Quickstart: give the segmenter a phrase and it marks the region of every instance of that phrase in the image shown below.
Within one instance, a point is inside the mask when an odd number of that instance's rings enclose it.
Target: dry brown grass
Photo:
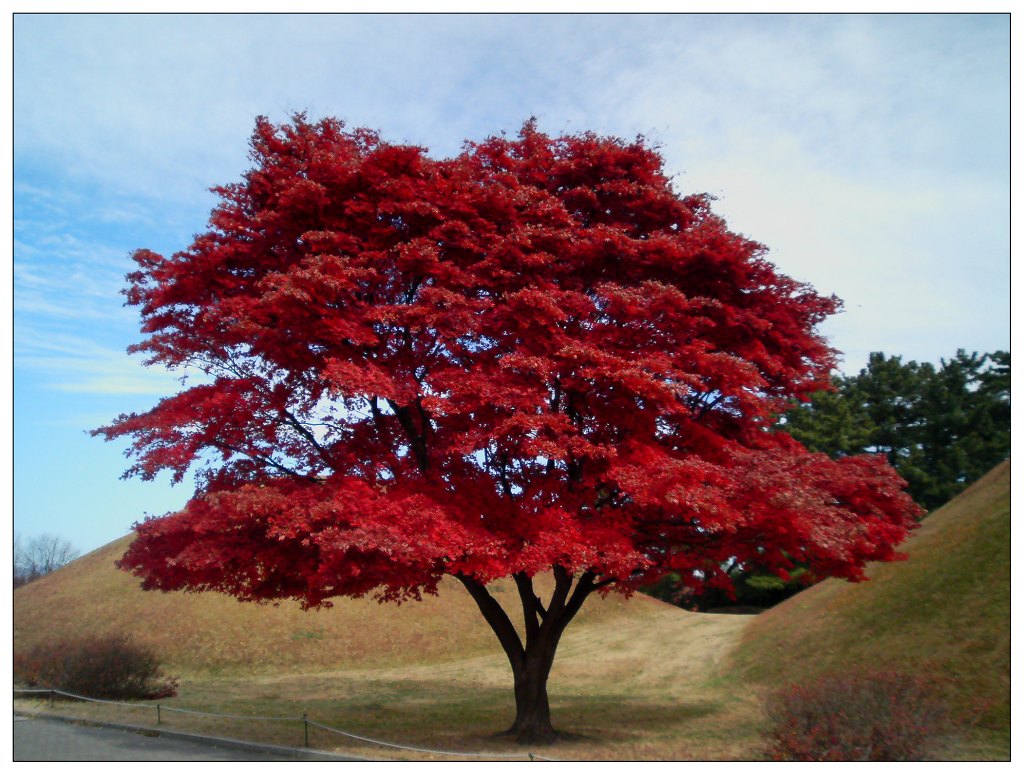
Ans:
[[[128,546],[130,536],[104,546],[56,572],[15,591],[14,638],[16,650],[40,641],[107,632],[126,633],[157,650],[170,670],[226,674],[264,674],[296,669],[314,670],[423,664],[486,653],[494,649],[494,636],[484,623],[475,605],[458,583],[446,578],[439,596],[400,606],[379,604],[371,599],[339,599],[333,608],[305,612],[289,600],[276,607],[242,603],[214,592],[201,594],[141,592],[137,580],[113,566]],[[641,615],[648,608],[661,605],[644,597],[626,601],[621,596],[595,597],[584,608],[576,625]],[[513,583],[496,584],[497,596],[517,610]]]
[[[757,755],[756,726],[760,709],[749,697],[723,691],[715,675],[718,659],[739,634],[746,617],[688,614],[667,608],[648,621],[621,619],[612,626],[591,622],[568,632],[550,681],[555,726],[573,737],[535,751],[547,757],[578,760],[641,759],[657,760],[750,758]],[[496,652],[454,661],[409,667],[364,668],[308,673],[184,677],[178,697],[163,701],[162,719],[174,728],[287,745],[302,745],[302,725],[296,722],[255,722],[170,714],[167,706],[243,715],[302,716],[360,735],[422,747],[456,751],[521,752],[519,747],[495,736],[513,717],[509,667],[501,654]],[[369,757],[427,759],[436,757],[366,745],[315,729],[311,730],[311,747]],[[58,702],[54,713],[154,725],[155,710]],[[44,702],[18,704],[40,708]]]
[[[302,725],[295,722],[254,722],[170,713],[167,706],[241,715],[302,716],[365,736],[423,747],[460,751],[520,751],[495,733],[507,727],[514,713],[509,666],[471,600],[457,584],[442,585],[440,596],[397,608],[363,600],[342,600],[330,611],[304,612],[289,604],[278,608],[244,605],[218,595],[142,593],[130,577],[113,569],[113,560],[123,551],[127,538],[91,554],[58,573],[18,590],[15,603],[15,646],[62,633],[126,631],[164,655],[169,671],[182,676],[179,696],[163,702],[163,722],[176,728],[287,745],[302,744]],[[563,639],[549,685],[555,726],[572,736],[538,753],[564,759],[740,759],[756,757],[759,708],[755,698],[722,683],[718,662],[736,641],[749,617],[691,614],[642,596],[625,599],[615,596],[590,599]],[[155,710],[58,702],[55,711],[89,718],[154,725]],[[424,759],[430,756],[365,745],[312,728],[311,746],[371,757]],[[514,604],[514,586],[496,586],[496,594]],[[44,703],[18,700],[21,707],[41,707]]]
[[[745,633],[729,667],[736,679],[774,685],[802,680],[830,669],[881,668],[922,675],[941,688],[973,728],[964,728],[969,739],[955,756],[984,759],[1009,757],[1010,673],[1010,468],[1007,460],[945,506],[929,515],[915,534],[900,548],[910,556],[905,562],[869,565],[867,583],[853,584],[837,580],[825,581],[757,617]]]

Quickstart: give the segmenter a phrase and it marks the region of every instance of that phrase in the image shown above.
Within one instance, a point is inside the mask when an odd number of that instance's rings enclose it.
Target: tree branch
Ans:
[[[535,639],[540,629],[540,623],[548,614],[540,599],[535,593],[531,579],[523,572],[513,574],[519,593],[522,605],[527,638],[527,649]]]
[[[513,496],[510,483],[508,479],[507,471],[508,461],[508,454],[502,451],[498,457],[499,467],[499,480],[503,491],[507,497],[512,498]]]
[[[216,448],[229,451],[256,460],[297,478],[315,482],[320,482],[316,477],[300,473],[281,464],[268,457],[256,453],[250,452],[224,442],[215,442],[210,443]]]
[[[563,566],[556,564],[552,566],[555,579],[555,587],[550,601],[548,607],[548,615],[545,620],[545,627],[551,622],[556,622],[561,616],[564,610],[566,600],[572,585],[573,577]]]
[[[567,625],[578,612],[587,598],[598,586],[593,582],[597,574],[591,571],[586,571],[580,578],[565,608],[563,627]]]
[[[555,580],[555,588],[545,616],[537,634],[537,640],[551,644],[552,649],[556,647],[563,631],[580,609],[588,595],[594,590],[593,580],[596,574],[590,571],[585,572],[581,577],[571,595],[573,577],[562,565],[554,564],[553,569]]]
[[[454,575],[466,588],[477,604],[479,609],[497,637],[506,654],[515,675],[519,675],[525,663],[525,651],[520,637],[511,621],[502,607],[490,594],[484,585],[472,578],[460,573]]]
[[[425,429],[418,431],[408,406],[402,406],[390,398],[384,399],[395,414],[401,426],[405,432],[409,440],[421,471],[426,472],[429,463],[425,439]]]
[[[317,441],[315,437],[293,414],[286,410],[282,410],[286,423],[292,427],[315,448],[319,456],[324,463],[333,470],[337,469],[330,455],[324,447]]]

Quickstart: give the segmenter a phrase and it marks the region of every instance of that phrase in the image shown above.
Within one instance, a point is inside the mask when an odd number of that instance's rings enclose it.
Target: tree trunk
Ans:
[[[455,574],[471,594],[484,617],[498,638],[507,656],[513,672],[516,718],[507,733],[523,744],[551,743],[558,736],[552,725],[547,689],[547,681],[562,632],[578,611],[589,594],[610,581],[595,582],[595,573],[588,571],[582,574],[573,591],[573,576],[557,564],[554,569],[555,588],[547,607],[535,594],[531,579],[523,573],[513,574],[522,602],[526,634],[525,645],[506,613],[480,582],[461,574]]]
[[[514,690],[516,706],[516,717],[508,732],[517,742],[527,744],[550,743],[556,738],[556,733],[552,725],[548,698],[547,685],[548,678],[555,654],[555,644],[551,644],[542,649],[538,647],[526,653],[521,668],[514,671]]]

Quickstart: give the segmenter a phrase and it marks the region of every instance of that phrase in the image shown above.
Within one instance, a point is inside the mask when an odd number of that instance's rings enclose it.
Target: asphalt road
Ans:
[[[15,716],[13,733],[14,761],[295,761],[296,757],[286,756],[273,753],[240,749],[171,737],[151,736],[123,730],[86,726],[59,721]]]

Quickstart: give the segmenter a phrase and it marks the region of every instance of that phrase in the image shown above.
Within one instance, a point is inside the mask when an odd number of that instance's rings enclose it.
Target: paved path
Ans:
[[[273,753],[234,748],[178,738],[151,736],[123,730],[87,726],[52,720],[14,716],[14,761],[295,761],[296,757]]]

